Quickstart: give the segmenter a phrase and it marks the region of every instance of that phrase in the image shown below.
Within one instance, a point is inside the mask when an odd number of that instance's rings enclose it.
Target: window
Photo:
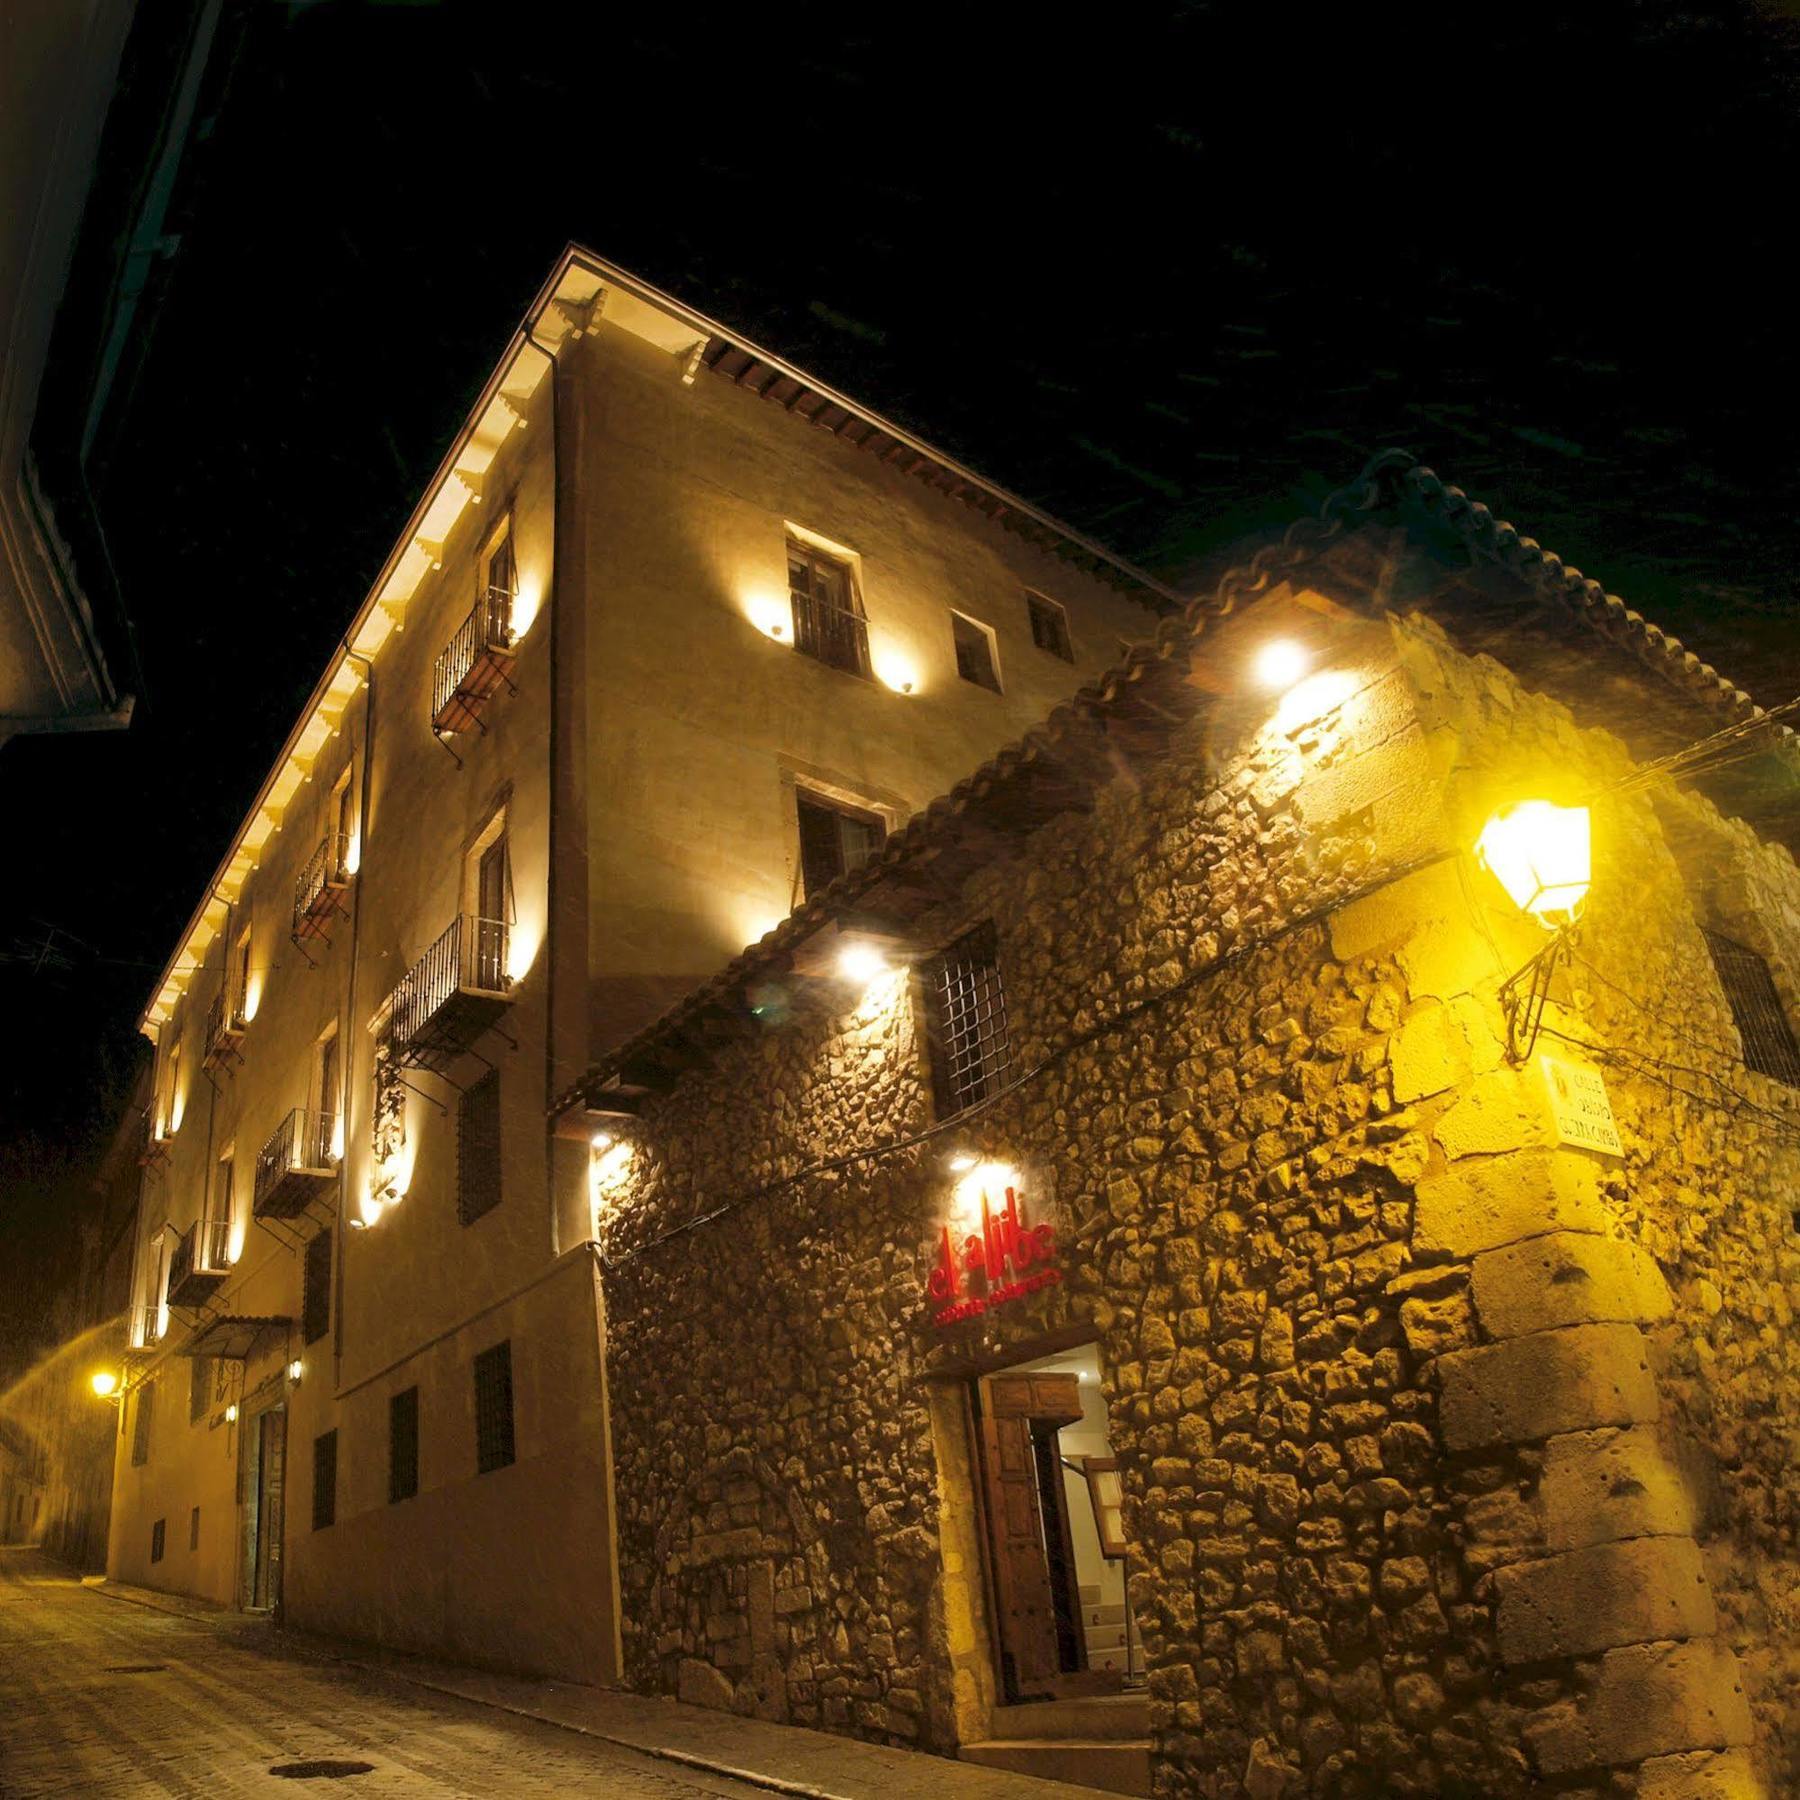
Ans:
[[[335,1155],[335,1127],[340,1105],[339,1054],[339,1039],[335,1024],[318,1041],[315,1051],[315,1075],[316,1109],[319,1119],[319,1147]]]
[[[482,594],[491,597],[496,604],[509,604],[517,592],[516,561],[511,514],[500,521],[482,553],[479,583]]]
[[[811,791],[796,789],[803,899],[810,899],[837,877],[862,865],[878,853],[885,839],[886,824],[877,816],[842,805]]]
[[[190,1394],[190,1423],[199,1421],[206,1413],[210,1396],[212,1380],[212,1359],[196,1356],[191,1359]]]
[[[1028,590],[1026,598],[1033,641],[1037,648],[1072,664],[1074,657],[1065,609],[1058,603]]]
[[[134,1433],[131,1459],[133,1466],[143,1466],[149,1458],[152,1431],[155,1385],[152,1381],[138,1390],[134,1420]]]
[[[328,828],[332,839],[329,860],[332,871],[339,876],[350,873],[350,847],[354,833],[355,807],[352,776],[354,764],[346,766],[340,775],[331,795]]]
[[[955,942],[924,970],[927,1029],[938,1117],[950,1118],[997,1092],[1005,1080],[1010,1058],[1004,998],[997,961],[995,933],[991,922],[985,922]]]
[[[332,1526],[335,1522],[338,1434],[334,1429],[314,1438],[313,1450],[312,1529],[316,1531]]]
[[[232,975],[233,990],[230,1003],[230,1011],[235,1021],[241,1024],[248,1021],[251,959],[251,927],[246,923],[237,938]]]
[[[460,1223],[466,1227],[493,1209],[501,1199],[500,1083],[498,1070],[490,1070],[461,1095],[458,1111],[457,1162],[457,1209]]]
[[[469,986],[489,992],[505,992],[509,986],[508,938],[512,907],[510,861],[506,809],[498,809],[466,856],[464,881],[465,907],[472,917],[470,942],[463,948],[463,980]]]
[[[788,540],[788,569],[795,649],[831,666],[866,678],[871,675],[866,622],[852,562],[791,535]]]
[[[413,1497],[418,1493],[419,1410],[419,1389],[415,1386],[392,1396],[390,1400],[389,1498],[390,1505]]]
[[[1768,962],[1756,952],[1712,930],[1703,928],[1703,934],[1741,1040],[1747,1068],[1800,1088],[1800,1045],[1786,1016]]]
[[[304,1260],[302,1306],[302,1329],[304,1342],[310,1345],[326,1334],[330,1321],[330,1289],[332,1266],[332,1230],[326,1227],[307,1243]]]
[[[190,1524],[190,1538],[189,1545],[190,1551],[197,1551],[199,1546],[200,1526],[200,1508],[196,1506],[191,1509]]]
[[[178,1035],[170,1048],[167,1067],[167,1092],[164,1110],[163,1136],[172,1138],[178,1126],[181,1101],[180,1074],[181,1043]]]
[[[515,1461],[512,1375],[510,1341],[504,1341],[477,1355],[474,1361],[477,1469],[482,1474],[511,1465]]]
[[[152,1526],[150,1557],[151,1564],[158,1563],[163,1559],[165,1550],[166,1519],[157,1519]]]
[[[952,611],[951,616],[958,674],[965,680],[997,692],[1001,691],[992,632],[986,626],[958,612]]]

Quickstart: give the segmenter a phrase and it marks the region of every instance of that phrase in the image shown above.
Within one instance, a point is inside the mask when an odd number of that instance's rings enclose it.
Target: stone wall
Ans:
[[[1022,1166],[1036,1209],[1061,1227],[1063,1285],[948,1333],[931,1329],[922,1294],[948,1191],[944,1137],[845,1161],[925,1129],[930,1113],[904,980],[871,991],[851,1014],[791,981],[761,994],[771,1031],[690,1076],[642,1121],[630,1180],[600,1198],[628,1672],[638,1686],[944,1750],[980,1727],[981,1592],[938,1527],[960,1462],[951,1409],[932,1401],[962,1369],[1083,1321],[1097,1334],[1127,1495],[1134,1606],[1149,1656],[1158,1792],[1208,1794],[1739,1793],[1793,1785],[1795,1747],[1781,1720],[1795,1570],[1788,1311],[1795,1298],[1795,1094],[1744,1070],[1695,911],[1759,946],[1788,982],[1800,936],[1794,864],[1670,788],[1613,792],[1628,766],[1619,747],[1416,622],[1340,630],[1331,664],[1276,706],[1226,702],[979,878],[926,935],[995,919],[1021,1087],[959,1128],[956,1142]],[[1464,852],[1493,807],[1531,793],[1595,804],[1596,884],[1574,957],[1556,979],[1539,1047],[1604,1068],[1625,1145],[1620,1159],[1558,1144],[1539,1067],[1506,1062],[1499,986],[1545,942]]]

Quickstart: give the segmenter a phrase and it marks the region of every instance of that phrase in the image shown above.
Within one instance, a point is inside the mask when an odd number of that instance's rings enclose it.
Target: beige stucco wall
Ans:
[[[158,1101],[180,1123],[143,1188],[137,1297],[152,1298],[157,1232],[193,1222],[224,1146],[234,1146],[238,1263],[211,1310],[295,1321],[268,1333],[190,1425],[184,1313],[132,1374],[160,1386],[149,1462],[134,1468],[124,1434],[111,1565],[116,1577],[239,1604],[244,1598],[239,1459],[260,1407],[280,1403],[289,1419],[285,1599],[293,1622],[510,1667],[594,1680],[616,1667],[609,1480],[596,1302],[585,1259],[593,1225],[584,1146],[550,1142],[544,1108],[643,1009],[715,968],[789,909],[795,878],[792,781],[798,773],[883,805],[896,823],[1011,739],[1153,622],[1149,611],[953,502],[705,372],[685,385],[676,361],[615,324],[564,347],[555,384],[542,380],[461,518],[287,810],[159,1043]],[[507,811],[519,966],[512,1005],[477,1047],[501,1071],[503,1203],[466,1228],[456,1218],[456,1087],[425,1072],[409,1076],[399,1203],[371,1206],[371,1023],[382,1001],[459,910],[466,850],[502,801]],[[340,1184],[316,1208],[336,1229],[332,1331],[310,1347],[300,1341],[301,1262],[290,1240],[249,1222],[256,1154],[291,1107],[309,1105],[315,1043],[337,1021],[348,1100]],[[825,534],[860,553],[873,642],[917,658],[918,692],[905,697],[808,662],[754,630],[740,604],[756,582],[785,597],[784,519]],[[428,732],[433,662],[474,602],[478,549],[510,505],[521,588],[540,604],[503,690],[449,755]],[[295,878],[321,839],[337,775],[354,760],[362,861],[341,919],[303,955],[287,939]],[[511,1335],[521,1460],[514,1469],[474,1476],[471,1356]],[[256,1005],[237,1064],[202,1076],[204,1018],[244,919],[251,921]],[[413,1384],[421,1389],[421,1495],[397,1507],[386,1501],[387,1400]],[[1004,695],[955,678],[947,607],[952,602],[996,628]],[[1029,584],[1069,608],[1076,664],[1032,647],[1022,591]],[[310,1531],[312,1441],[339,1431],[337,1523]],[[150,1523],[168,1519],[165,1561],[149,1566]],[[187,1550],[190,1508],[198,1505],[202,1543]],[[483,1065],[466,1057],[449,1072],[465,1084]],[[180,1042],[178,1097],[166,1074]]]

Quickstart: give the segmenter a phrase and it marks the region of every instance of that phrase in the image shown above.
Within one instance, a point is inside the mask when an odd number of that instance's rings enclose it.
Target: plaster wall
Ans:
[[[1338,628],[1327,665],[1283,700],[1224,699],[1079,814],[1047,824],[920,933],[927,944],[993,917],[1021,1088],[939,1140],[883,1151],[931,1122],[906,984],[796,993],[788,1024],[693,1071],[640,1122],[633,1179],[602,1213],[628,1678],[642,1689],[947,1752],[981,1734],[991,1692],[962,1461],[943,1383],[1097,1329],[1111,1443],[1122,1461],[1134,1607],[1148,1657],[1159,1794],[1786,1793],[1798,1779],[1784,1698],[1794,1647],[1793,1373],[1795,1093],[1750,1071],[1697,927],[1722,905],[1774,964],[1791,1006],[1798,885],[1792,860],[1662,784],[1621,793],[1622,748],[1417,620]],[[1569,1146],[1556,1132],[1540,1065],[1507,1063],[1500,987],[1545,941],[1467,853],[1489,812],[1528,793],[1594,807],[1596,879],[1574,961],[1552,991],[1541,1044],[1603,1071],[1625,1142],[1622,1157]],[[952,1195],[943,1152],[954,1144],[1018,1167],[1034,1218],[1056,1226],[1062,1284],[944,1332],[930,1324],[925,1281]],[[1697,865],[1667,819],[1678,813],[1711,848]],[[1266,610],[1225,634],[1223,656],[1253,644]]]

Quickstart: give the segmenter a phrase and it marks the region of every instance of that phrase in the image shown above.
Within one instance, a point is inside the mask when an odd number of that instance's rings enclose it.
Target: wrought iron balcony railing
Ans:
[[[345,832],[327,833],[295,879],[291,934],[295,942],[322,935],[334,913],[341,911],[339,901],[352,879],[348,868],[349,836]]]
[[[171,1257],[168,1281],[168,1301],[171,1306],[190,1307],[202,1304],[229,1274],[230,1221],[222,1218],[196,1221],[180,1238]]]
[[[243,1036],[245,1023],[241,1010],[241,1001],[221,988],[210,1005],[206,1023],[203,1064],[208,1068],[227,1066],[241,1059],[240,1044]]]
[[[396,986],[385,1008],[381,1044],[395,1065],[426,1063],[466,1050],[511,1002],[512,983],[507,968],[509,932],[507,922],[464,915],[455,919]]]
[[[796,589],[790,589],[795,649],[831,666],[867,678],[872,674],[866,619],[862,615]]]
[[[512,623],[515,597],[509,587],[489,587],[437,659],[434,670],[432,728],[440,736],[482,727],[480,717],[492,695],[503,685],[513,688],[508,670],[517,650]]]
[[[138,1155],[139,1165],[152,1173],[160,1170],[168,1160],[173,1135],[161,1130],[154,1109],[144,1114],[143,1132]]]
[[[258,1155],[254,1187],[253,1214],[259,1218],[292,1218],[302,1213],[336,1179],[338,1158],[336,1141],[337,1119],[333,1113],[297,1107],[284,1118]]]

